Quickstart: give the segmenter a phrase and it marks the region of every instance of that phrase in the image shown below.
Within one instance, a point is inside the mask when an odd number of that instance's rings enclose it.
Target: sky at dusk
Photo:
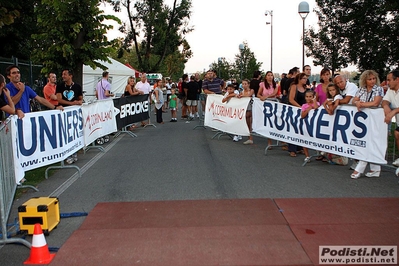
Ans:
[[[189,73],[200,72],[209,68],[210,63],[217,62],[219,57],[223,57],[230,62],[234,62],[235,55],[239,53],[239,43],[247,42],[250,50],[254,53],[257,60],[263,63],[260,69],[266,71],[270,70],[271,40],[271,25],[266,25],[266,22],[270,22],[270,15],[265,16],[265,10],[273,10],[273,72],[278,73],[286,72],[294,66],[302,67],[302,32],[303,22],[298,13],[299,0],[281,0],[277,1],[261,0],[234,1],[228,0],[192,0],[192,13],[189,25],[194,27],[194,31],[186,35],[194,56],[186,63],[185,72]],[[312,26],[317,26],[317,17],[313,10],[316,5],[315,0],[308,0],[310,13],[305,21],[305,28]],[[305,64],[311,65],[313,74],[318,73],[322,68],[313,66],[312,58],[305,58]],[[113,39],[121,34],[115,30],[107,35]],[[119,12],[118,16],[123,21],[127,20]],[[166,4],[172,4],[173,0],[166,0]],[[111,9],[107,8],[105,12],[109,13]]]

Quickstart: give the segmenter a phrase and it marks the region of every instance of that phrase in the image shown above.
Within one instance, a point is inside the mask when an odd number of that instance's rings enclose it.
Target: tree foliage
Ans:
[[[355,64],[361,72],[367,69],[375,69],[380,75],[384,75],[390,68],[397,67],[399,60],[399,53],[398,49],[399,37],[397,33],[399,29],[399,2],[392,0],[316,0],[317,4],[315,11],[319,17],[319,30],[312,29],[308,30],[306,34],[305,43],[308,49],[307,54],[315,58],[314,65],[319,65],[328,66],[335,70],[345,66],[349,63]]]
[[[191,13],[191,0],[181,0],[179,4],[177,0],[173,0],[173,5],[170,7],[161,0],[140,0],[136,1],[126,0],[106,0],[113,5],[115,11],[126,12],[128,16],[128,24],[122,24],[120,31],[126,34],[123,49],[129,51],[133,48],[137,58],[138,68],[144,72],[158,72],[161,68],[165,60],[178,59],[178,64],[185,63],[192,55],[190,47],[184,37],[185,35],[193,30],[188,24]],[[177,56],[178,52],[182,56]]]
[[[254,71],[260,70],[262,63],[258,62],[254,54],[250,49],[247,42],[243,42],[244,46],[243,52],[239,50],[239,53],[235,55],[234,62],[230,63],[225,57],[219,59],[215,62],[211,64],[211,68],[212,68],[218,71],[218,76],[223,79],[226,80],[233,78],[239,81],[243,79],[251,79],[253,75]]]
[[[304,39],[304,43],[307,48],[306,55],[314,57],[313,63],[317,66],[322,66],[331,69],[333,73],[337,70],[347,67],[349,62],[348,53],[348,39],[343,37],[343,28],[338,21],[338,14],[337,10],[330,10],[330,6],[322,4],[324,5],[320,5],[315,10],[318,17],[318,23],[319,31],[316,31],[314,27],[310,27],[307,31]]]
[[[3,26],[12,24],[17,17],[20,17],[20,12],[21,6],[15,3],[17,2],[13,1],[9,1],[1,0],[0,3],[0,28],[4,27]]]
[[[74,81],[82,85],[82,76],[83,64],[89,65],[94,68],[103,66],[94,60],[99,60],[108,61],[108,56],[112,48],[113,42],[109,41],[105,35],[112,26],[103,23],[107,20],[115,20],[119,22],[119,19],[114,16],[106,15],[99,9],[99,0],[85,0],[75,1],[53,0],[42,0],[35,8],[35,12],[37,16],[38,33],[33,35],[35,42],[34,58],[44,65],[43,72],[56,71],[58,73],[65,68],[71,68],[74,72]]]
[[[257,61],[254,52],[251,51],[249,47],[247,42],[243,42],[244,46],[244,47],[243,51],[239,51],[239,52],[240,53],[235,55],[235,62],[234,67],[237,72],[237,74],[242,72],[242,80],[243,79],[248,78],[246,79],[251,79],[253,75],[254,71],[260,70],[262,63]],[[241,78],[237,78],[237,79],[241,80]],[[241,75],[239,76],[236,77],[240,77]]]
[[[25,60],[29,60],[32,52],[32,41],[31,34],[36,31],[36,17],[34,14],[34,6],[37,4],[38,0],[15,0],[11,1],[2,1],[0,8],[0,49],[2,57],[10,57],[14,56]]]

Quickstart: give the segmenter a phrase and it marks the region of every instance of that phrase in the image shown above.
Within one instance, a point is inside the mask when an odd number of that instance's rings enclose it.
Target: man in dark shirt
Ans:
[[[198,85],[199,86],[199,90],[197,96],[197,107],[196,105],[194,109],[195,111],[196,117],[199,118],[198,107],[198,106],[200,103],[201,94],[202,90],[202,85],[203,81],[200,78],[200,77],[199,73],[196,73],[195,76],[195,81]],[[202,111],[202,113],[205,108],[205,102],[204,100],[204,105]]]
[[[311,67],[309,65],[305,65],[304,67],[303,65],[303,71],[307,76],[308,79],[307,80],[306,86],[309,90],[311,87],[311,86],[309,78],[311,75]]]
[[[287,75],[286,73],[282,73],[281,75],[280,86],[281,93],[282,93],[282,89],[284,86],[284,85],[288,78],[287,79]]]
[[[188,81],[188,76],[187,74],[183,74],[182,79],[181,88],[182,86],[181,94],[179,91],[179,97],[181,101],[182,107],[182,114],[181,118],[188,118],[187,111],[187,104],[186,106],[187,97],[186,93]]]
[[[293,67],[295,68],[290,69],[288,74],[287,77],[288,77],[286,81],[284,83],[281,88],[282,98],[282,102],[284,103],[288,103],[288,94],[291,83],[293,83],[297,74],[299,73],[299,68],[297,67]]]
[[[63,82],[59,83],[56,87],[56,94],[59,105],[65,106],[82,105],[83,101],[83,93],[82,88],[80,85],[73,82],[73,71],[69,69],[64,69],[62,72],[62,76]],[[77,153],[75,153],[66,159],[66,164],[72,164],[78,160]]]
[[[259,89],[259,85],[261,81],[261,73],[258,69],[257,71],[254,71],[253,78],[251,79],[249,87],[254,90],[255,96],[257,95]]]
[[[222,90],[224,87],[224,81],[216,76],[216,70],[209,70],[207,74],[208,79],[203,81],[203,89],[205,94],[222,94]]]
[[[197,96],[200,90],[200,88],[198,84],[195,80],[195,76],[191,76],[190,78],[190,82],[188,82],[186,87],[185,90],[185,95],[187,96],[187,100],[186,102],[188,110],[189,115],[188,119],[190,120],[194,119],[194,113],[198,103]]]

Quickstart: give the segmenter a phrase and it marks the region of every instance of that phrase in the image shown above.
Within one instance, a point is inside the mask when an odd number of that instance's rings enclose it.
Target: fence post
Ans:
[[[0,244],[15,243],[20,243],[30,248],[31,244],[27,241],[23,239],[19,238],[8,238],[7,224],[17,185],[15,178],[14,163],[12,143],[12,136],[13,134],[11,126],[11,120],[9,117],[4,123],[0,123],[0,211],[1,233]]]

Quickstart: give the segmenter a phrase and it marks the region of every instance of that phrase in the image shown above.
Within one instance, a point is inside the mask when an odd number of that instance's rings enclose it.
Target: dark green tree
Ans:
[[[334,9],[336,10],[331,10],[328,1],[317,1],[318,5],[314,10],[318,17],[318,31],[313,27],[306,31],[304,43],[307,48],[306,55],[314,58],[313,63],[316,66],[322,66],[331,69],[333,73],[342,68],[347,67],[350,60],[348,54],[348,39],[344,37],[342,32],[344,28],[339,22],[338,19],[342,14],[342,10]]]
[[[399,5],[398,1],[390,0],[360,0],[356,1],[348,0],[315,0],[318,6],[315,10],[319,17],[319,30],[317,33],[314,29],[308,30],[305,40],[309,55],[313,56],[317,65],[329,66],[335,70],[345,66],[349,63],[355,64],[361,72],[367,69],[375,69],[382,77],[390,68],[398,66],[399,58],[398,48],[399,36],[397,33],[399,28]]]
[[[244,46],[244,47],[243,51],[239,51],[239,53],[235,55],[234,71],[234,75],[237,80],[240,80],[240,76],[243,79],[251,79],[253,75],[254,71],[260,70],[262,63],[257,61],[254,52],[253,53],[249,47],[247,42],[243,42]]]
[[[1,56],[10,58],[13,56],[20,58],[18,59],[30,60],[32,49],[32,41],[31,34],[36,32],[36,16],[34,13],[34,6],[37,4],[38,0],[20,0],[6,1],[2,0],[0,7],[0,46]]]
[[[247,42],[243,42],[244,46],[243,51],[239,51],[239,53],[235,55],[234,62],[230,63],[226,58],[222,57],[215,62],[211,63],[211,68],[217,70],[219,78],[226,80],[233,78],[240,82],[241,80],[246,78],[251,79],[255,70],[260,70],[262,63],[258,62],[254,54],[250,49]]]
[[[399,41],[398,31],[399,27],[398,1],[390,0],[384,0],[342,1],[341,7],[345,12],[342,17],[341,23],[349,26],[345,30],[345,35],[349,41],[349,56],[353,63],[356,64],[361,72],[368,69],[375,69],[383,78],[391,66],[397,66],[399,61],[399,56],[397,48]]]
[[[11,1],[1,0],[0,3],[0,28],[1,28],[6,25],[10,25],[10,24],[14,23],[15,18],[20,17],[20,11],[17,9],[21,9],[21,6],[17,5],[15,1]]]
[[[83,64],[88,65],[94,68],[103,66],[94,60],[100,60],[107,61],[108,56],[112,49],[113,42],[109,41],[105,34],[112,26],[103,23],[107,20],[114,20],[119,22],[119,19],[114,16],[104,15],[102,10],[99,9],[99,0],[85,0],[75,1],[53,0],[42,0],[35,8],[35,12],[37,16],[37,25],[40,32],[32,35],[35,42],[34,57],[36,61],[44,65],[43,72],[46,73],[52,70],[58,73],[64,68],[69,68],[74,70],[74,82],[82,84],[82,80]]]
[[[230,64],[228,60],[224,57],[221,57],[217,59],[217,61],[212,63],[211,65],[211,69],[213,69],[217,71],[217,76],[222,79],[225,80],[235,77],[235,72],[233,64]]]
[[[191,13],[191,0],[181,0],[179,4],[177,0],[173,1],[173,5],[170,7],[165,4],[163,0],[140,0],[136,1],[126,0],[106,0],[113,5],[115,11],[127,12],[129,21],[127,25],[123,24],[120,30],[126,34],[124,49],[134,49],[137,59],[139,70],[146,72],[157,72],[161,69],[165,59],[179,51],[179,47],[183,47],[183,64],[192,56],[191,51],[187,50],[188,45],[184,38],[185,35],[193,30],[188,24]]]

